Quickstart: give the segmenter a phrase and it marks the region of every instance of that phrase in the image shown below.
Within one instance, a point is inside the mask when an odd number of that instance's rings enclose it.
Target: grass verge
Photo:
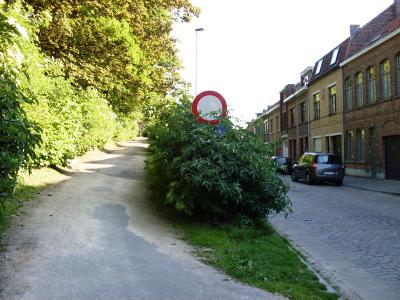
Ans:
[[[307,267],[299,258],[298,254],[289,247],[288,241],[277,234],[270,225],[266,223],[258,226],[251,225],[225,225],[213,226],[201,224],[180,223],[178,226],[184,231],[186,240],[197,248],[199,257],[205,262],[214,266],[242,282],[265,290],[283,295],[291,299],[307,300],[318,299],[338,299],[339,295],[326,292],[326,287],[320,283],[316,275],[310,271]]]
[[[17,214],[18,210],[23,206],[24,202],[34,199],[40,191],[44,189],[46,186],[60,182],[64,180],[68,179],[68,176],[64,175],[53,169],[47,168],[41,168],[43,169],[33,170],[30,174],[26,173],[23,173],[20,175],[18,184],[12,197],[5,199],[4,205],[0,205],[0,237],[8,225],[11,216]]]

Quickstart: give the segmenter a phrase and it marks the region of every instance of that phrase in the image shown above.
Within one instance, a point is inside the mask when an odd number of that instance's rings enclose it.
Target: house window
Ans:
[[[345,143],[345,157],[347,161],[351,161],[353,156],[352,144],[353,140],[353,132],[354,131],[350,130],[346,132]]]
[[[306,120],[306,104],[307,103],[303,102],[299,104],[300,118],[300,124],[304,123]]]
[[[337,112],[336,101],[336,86],[333,86],[329,88],[329,106],[330,112],[331,114],[335,114]]]
[[[355,95],[356,105],[357,107],[361,107],[362,106],[364,101],[363,96],[363,74],[360,72],[355,75]]]
[[[280,116],[276,116],[276,131],[279,131],[280,130],[279,117]]]
[[[338,47],[334,49],[333,52],[331,60],[330,65],[332,65],[336,63],[338,57],[339,47]]]
[[[390,84],[390,63],[388,59],[385,59],[380,65],[380,73],[381,93],[381,99],[387,99],[391,97]]]
[[[321,138],[314,138],[314,151],[317,152],[321,152],[322,148],[321,142]]]
[[[364,129],[360,129],[358,130],[357,131],[356,137],[357,143],[357,157],[358,161],[365,161],[365,131]]]
[[[399,53],[396,57],[395,62],[396,60],[396,77],[397,91],[397,95],[400,95],[400,55]]]
[[[314,119],[319,119],[320,117],[320,95],[321,94],[317,93],[313,95],[314,101],[313,100],[314,108]]]
[[[271,119],[270,122],[270,127],[271,133],[274,132],[273,125],[273,119]]]
[[[368,97],[368,103],[374,103],[376,100],[376,71],[374,66],[372,66],[367,69],[367,79]]]
[[[318,75],[320,72],[322,67],[323,59],[322,59],[318,61],[316,69],[315,75]]]
[[[348,111],[352,110],[352,82],[351,78],[346,78],[344,86],[345,86],[345,98],[346,110]]]
[[[295,126],[295,111],[294,107],[290,109],[290,124],[292,127]]]

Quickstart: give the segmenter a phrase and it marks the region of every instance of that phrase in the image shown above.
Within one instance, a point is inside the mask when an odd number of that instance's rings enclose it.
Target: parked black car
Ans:
[[[279,173],[286,174],[292,174],[292,169],[293,165],[291,160],[287,157],[281,156],[273,156],[272,155],[271,160],[274,161],[277,166],[277,170]]]
[[[298,179],[303,179],[309,184],[317,181],[319,182],[328,181],[336,183],[338,185],[342,185],[345,171],[345,167],[342,163],[341,156],[329,153],[309,153],[305,152],[300,158],[298,162],[294,164],[292,173],[291,177],[293,181],[298,181]]]

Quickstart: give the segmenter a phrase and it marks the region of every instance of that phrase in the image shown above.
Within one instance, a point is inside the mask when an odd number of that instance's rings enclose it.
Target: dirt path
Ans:
[[[33,201],[24,208],[24,214],[14,219],[3,240],[7,250],[0,254],[0,299],[53,299],[129,299],[148,300],[241,299],[284,299],[253,288],[248,287],[229,279],[224,275],[201,263],[191,255],[191,248],[184,244],[170,226],[159,217],[149,202],[143,168],[147,145],[145,140],[139,138],[134,142],[125,144],[110,153],[95,152],[73,162],[73,169],[64,182],[48,188],[42,193],[37,201]]]

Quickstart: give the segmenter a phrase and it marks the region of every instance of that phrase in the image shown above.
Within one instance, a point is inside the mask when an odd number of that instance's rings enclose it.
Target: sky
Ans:
[[[362,26],[392,4],[394,0],[288,0],[284,1],[250,0],[243,1],[233,0],[191,0],[192,4],[202,9],[199,18],[195,18],[189,23],[177,23],[174,27],[173,35],[177,40],[178,55],[183,63],[182,77],[192,85],[191,93],[195,95],[196,28],[204,28],[203,32],[197,32],[198,68],[197,91],[214,90],[223,95],[227,102],[232,116],[242,124],[255,118],[256,114],[279,100],[279,93],[288,83],[297,83],[300,79],[300,73],[322,57],[348,37],[350,24],[358,24]]]

